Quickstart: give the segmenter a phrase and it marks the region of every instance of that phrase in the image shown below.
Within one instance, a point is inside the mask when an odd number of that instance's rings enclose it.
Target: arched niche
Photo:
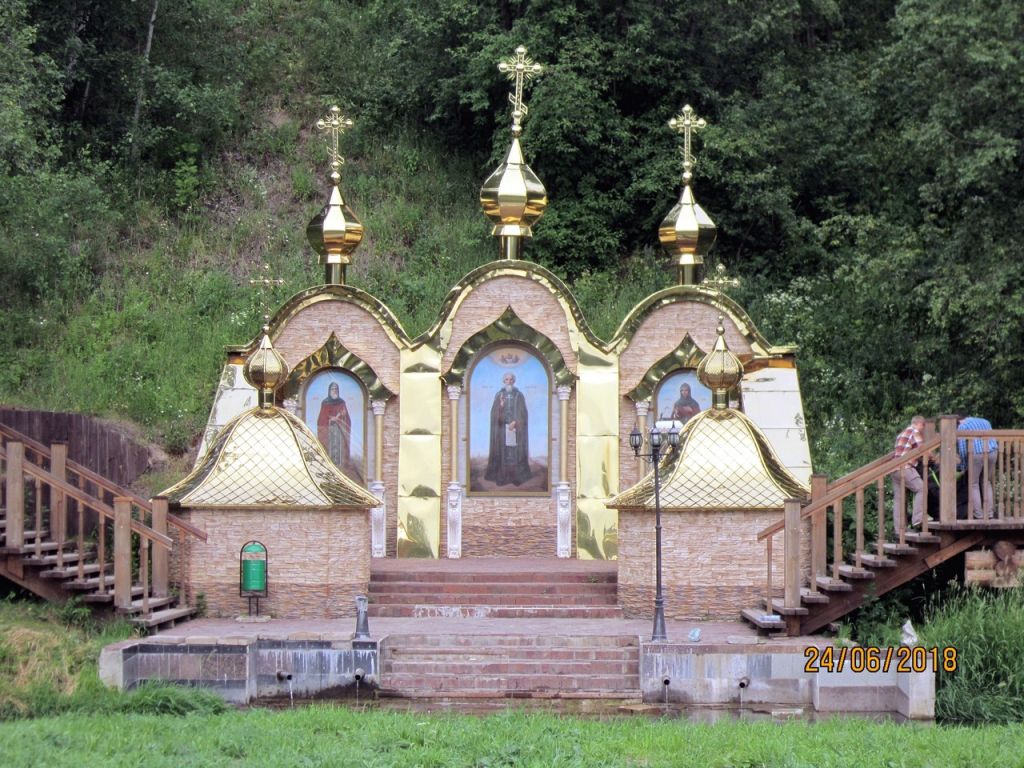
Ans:
[[[369,422],[369,398],[363,383],[348,369],[327,366],[318,370],[304,381],[300,394],[300,410],[302,419],[315,434],[336,467],[352,480],[365,486],[369,477],[369,457],[371,452]]]
[[[278,393],[281,399],[297,398],[309,379],[322,369],[335,368],[344,369],[359,380],[371,400],[388,400],[394,395],[382,382],[372,367],[357,355],[346,348],[337,338],[333,331],[323,346],[296,364]]]
[[[551,492],[553,375],[546,361],[536,348],[515,340],[491,342],[476,353],[464,377],[468,411],[466,451],[468,472],[467,492],[472,496],[548,496]]]

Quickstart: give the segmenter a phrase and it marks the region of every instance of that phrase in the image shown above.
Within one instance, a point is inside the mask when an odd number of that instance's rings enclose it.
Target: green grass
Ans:
[[[710,726],[636,718],[602,721],[513,712],[485,717],[354,711],[323,707],[277,712],[260,710],[181,718],[149,716],[75,716],[0,724],[0,740],[5,746],[5,766],[216,766],[464,766],[477,768],[506,766],[852,766],[887,768],[891,766],[1020,766],[1024,747],[1024,730],[999,726],[977,729],[877,724],[856,720],[837,720],[814,724],[729,723]]]

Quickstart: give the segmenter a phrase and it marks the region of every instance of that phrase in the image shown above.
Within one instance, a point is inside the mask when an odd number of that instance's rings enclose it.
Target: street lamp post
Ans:
[[[667,636],[665,623],[664,600],[662,585],[662,535],[660,493],[660,464],[663,441],[662,431],[655,424],[650,430],[648,435],[649,453],[640,453],[644,440],[639,428],[635,426],[629,437],[629,442],[636,456],[652,462],[654,470],[654,487],[656,522],[655,526],[656,552],[656,583],[654,619],[651,642],[667,641]],[[679,441],[679,432],[674,424],[667,434],[668,445],[672,448],[678,447]]]

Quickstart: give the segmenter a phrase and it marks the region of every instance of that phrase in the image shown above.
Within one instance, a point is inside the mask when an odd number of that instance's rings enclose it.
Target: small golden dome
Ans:
[[[532,237],[532,226],[543,214],[548,202],[546,189],[536,175],[524,161],[519,138],[515,137],[505,160],[484,183],[480,192],[480,200],[484,213],[493,223],[492,236],[506,236]]]
[[[287,378],[289,369],[283,358],[274,348],[269,337],[269,327],[264,325],[262,340],[256,351],[248,357],[243,369],[243,374],[245,378],[258,392],[259,405],[264,408],[274,407],[274,392]]]
[[[717,229],[711,218],[695,200],[691,185],[695,160],[691,146],[693,132],[706,127],[706,120],[698,117],[690,105],[685,105],[680,115],[669,121],[669,127],[684,137],[682,151],[683,159],[682,190],[677,204],[672,208],[659,227],[659,239],[668,254],[674,258],[677,265],[680,284],[696,284],[699,277],[698,270],[717,237]]]
[[[724,318],[720,315],[717,328],[718,337],[713,348],[700,363],[697,369],[697,375],[701,383],[713,392],[713,409],[728,408],[728,392],[738,384],[743,374],[743,365],[737,356],[729,349],[725,339]]]
[[[318,121],[316,125],[317,129],[330,135],[329,153],[331,158],[329,179],[332,185],[329,201],[311,221],[307,227],[307,237],[312,247],[319,254],[319,263],[325,267],[325,284],[345,284],[345,268],[351,261],[351,255],[361,242],[364,232],[363,226],[343,198],[339,186],[341,178],[340,169],[345,162],[339,151],[338,142],[341,134],[352,125],[352,120],[342,117],[340,107],[332,106],[328,116]]]
[[[532,237],[532,226],[542,215],[547,205],[547,192],[540,180],[524,161],[519,137],[522,133],[522,122],[529,111],[523,99],[523,86],[543,71],[543,67],[528,57],[525,46],[517,46],[514,55],[499,63],[498,68],[514,84],[509,99],[512,105],[512,144],[504,161],[485,181],[480,192],[480,200],[484,214],[493,222],[492,235],[500,238],[502,258],[517,259],[521,256],[522,238]]]

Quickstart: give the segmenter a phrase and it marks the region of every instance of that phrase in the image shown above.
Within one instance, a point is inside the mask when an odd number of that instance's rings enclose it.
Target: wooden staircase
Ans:
[[[865,603],[920,576],[965,551],[1002,540],[1024,545],[1024,430],[957,432],[955,417],[941,417],[939,434],[928,436],[923,445],[899,459],[887,455],[831,483],[822,475],[813,475],[810,502],[787,501],[783,520],[763,530],[757,538],[766,543],[768,564],[764,596],[759,605],[741,611],[742,617],[760,629],[792,635],[810,634],[838,620]],[[973,454],[975,438],[996,440],[1000,448],[994,472],[983,469],[978,481],[993,487],[994,512],[988,519],[957,519],[957,438],[966,437],[969,453]],[[899,488],[891,488],[889,478],[908,462],[937,453],[939,468],[937,483],[925,472],[925,518],[919,531],[908,529],[903,515],[891,520],[896,497],[911,498],[902,481]],[[938,520],[932,520],[927,502],[929,482],[938,493]],[[781,531],[784,539],[781,558],[773,550],[773,539]],[[780,559],[783,573],[781,590],[775,586],[774,573]],[[968,470],[967,488],[977,479]]]
[[[206,533],[168,513],[166,500],[157,498],[149,502],[69,459],[65,443],[55,443],[48,447],[7,426],[0,424],[0,542],[0,576],[48,600],[63,602],[73,596],[96,609],[124,615],[141,628],[154,629],[191,617],[196,609],[186,604],[187,585],[171,583],[170,562],[175,550],[187,545],[190,536],[205,541]]]

